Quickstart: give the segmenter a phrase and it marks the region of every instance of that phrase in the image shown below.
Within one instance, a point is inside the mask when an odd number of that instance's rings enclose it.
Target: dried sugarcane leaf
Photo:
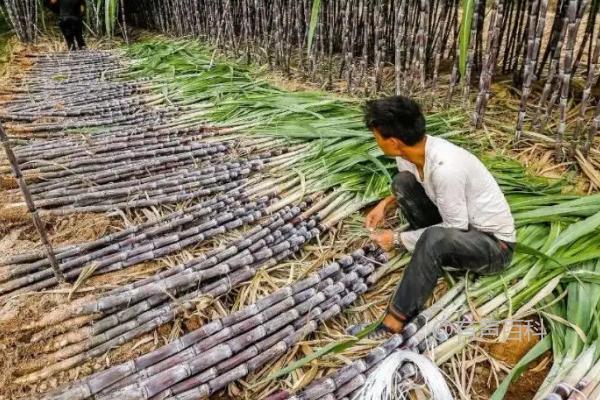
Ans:
[[[356,339],[344,340],[340,340],[329,344],[293,363],[273,374],[269,376],[259,383],[260,384],[276,379],[306,365],[316,359],[318,359],[330,353],[339,353],[344,351],[356,343],[361,339],[365,337],[378,328],[380,321],[377,321],[370,324],[362,330],[356,335]]]

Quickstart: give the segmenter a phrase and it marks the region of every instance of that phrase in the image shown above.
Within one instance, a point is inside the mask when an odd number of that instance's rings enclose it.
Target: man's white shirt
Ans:
[[[438,208],[443,222],[434,226],[467,230],[469,226],[481,231],[493,234],[498,239],[512,243],[516,242],[516,232],[513,218],[508,204],[499,186],[489,171],[478,158],[469,152],[443,139],[434,137],[428,135],[425,147],[425,162],[422,180],[416,166],[403,158],[396,158],[398,170],[411,172],[423,186],[427,195]],[[403,232],[399,236],[407,250],[413,251],[418,240],[426,228]]]

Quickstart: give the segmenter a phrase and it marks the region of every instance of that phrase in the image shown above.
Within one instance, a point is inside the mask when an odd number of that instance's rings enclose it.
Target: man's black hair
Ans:
[[[392,96],[366,102],[364,110],[366,126],[370,129],[377,128],[381,135],[385,138],[395,137],[409,146],[415,145],[424,137],[426,125],[424,116],[418,103],[413,100],[403,96]]]

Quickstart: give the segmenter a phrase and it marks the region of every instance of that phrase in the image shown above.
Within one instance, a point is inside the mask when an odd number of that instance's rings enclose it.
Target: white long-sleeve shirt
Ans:
[[[416,178],[423,186],[427,195],[437,207],[443,222],[435,226],[467,230],[469,226],[484,232],[490,233],[500,240],[512,243],[516,242],[516,232],[513,218],[508,204],[499,186],[491,174],[479,159],[469,152],[441,138],[427,136],[425,148],[425,162],[423,171],[424,179],[421,179],[416,166],[403,158],[396,158],[399,171],[408,171],[414,174]],[[400,238],[407,250],[413,251],[418,240],[426,228],[401,233]]]

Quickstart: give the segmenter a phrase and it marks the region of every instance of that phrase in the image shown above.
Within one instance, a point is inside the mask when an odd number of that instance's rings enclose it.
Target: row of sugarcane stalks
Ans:
[[[459,88],[466,104],[470,102],[471,87],[476,87],[476,100],[473,106],[472,121],[477,128],[482,125],[494,78],[512,74],[513,85],[520,91],[520,102],[515,117],[515,141],[519,142],[527,136],[525,120],[529,114],[534,130],[544,134],[550,126],[558,157],[562,159],[567,154],[575,155],[578,150],[586,157],[594,147],[600,119],[600,108],[589,109],[595,100],[592,93],[599,75],[600,37],[594,28],[599,10],[598,1],[558,1],[549,9],[547,0],[471,0],[464,2],[452,0],[382,0],[300,1],[272,0],[170,1],[146,0],[126,2],[126,11],[132,24],[179,36],[196,35],[251,62],[264,63],[288,71],[299,70],[314,78],[319,72],[326,87],[333,88],[333,81],[345,80],[347,92],[363,91],[367,94],[388,91],[391,74],[395,93],[440,98],[436,93],[442,71],[450,72],[445,102],[449,102]],[[550,23],[553,29],[544,29]]]
[[[351,208],[341,205],[339,199],[332,202],[330,196],[310,206],[296,207],[285,206],[277,211],[267,210],[269,216],[237,238],[203,253],[199,256],[145,279],[117,288],[94,299],[83,298],[72,302],[47,314],[40,320],[18,329],[34,329],[38,332],[32,337],[32,342],[44,341],[44,355],[22,367],[20,382],[31,383],[79,365],[92,357],[99,356],[116,345],[124,343],[170,322],[183,310],[193,309],[198,298],[211,298],[220,296],[250,279],[258,270],[273,266],[299,251],[306,242],[322,233],[346,215],[360,208],[361,204],[353,203]],[[233,227],[260,217],[260,212],[245,214],[234,221]],[[173,241],[168,250],[180,249],[188,243]],[[142,254],[142,258],[152,255],[159,258],[159,251]],[[128,251],[123,251],[112,258],[124,258]],[[225,226],[218,226],[212,231],[225,232]],[[57,336],[55,328],[58,324],[64,332]],[[133,245],[133,253],[143,247]]]
[[[158,398],[182,399],[205,398],[217,392],[231,382],[240,379],[281,356],[305,337],[316,330],[320,324],[340,313],[373,283],[372,274],[379,265],[386,262],[384,254],[372,247],[366,247],[326,265],[307,277],[278,290],[247,307],[224,317],[212,321],[178,339],[139,358],[94,374],[42,398],[49,399],[83,399],[91,397],[101,399],[135,399]]]
[[[177,117],[165,118],[164,123],[143,117],[153,105],[140,101],[128,82],[105,80],[103,73],[115,69],[115,57],[109,53],[79,52],[74,54],[31,57],[37,61],[30,72],[34,77],[11,89],[24,96],[14,96],[2,116],[16,125],[7,124],[8,132],[21,134],[24,120],[28,128],[35,124],[36,128],[27,132],[37,138],[36,131],[46,132],[73,121],[79,125],[87,124],[80,120],[82,112],[95,119],[104,111],[130,116],[143,114],[139,122],[109,120],[98,125],[104,128],[101,133],[83,136],[71,132],[57,139],[32,141],[27,145],[14,149],[15,161],[24,178],[31,202],[41,216],[93,212],[99,213],[178,204],[197,203],[93,241],[57,249],[54,256],[61,274],[71,281],[83,273],[90,274],[89,264],[93,262],[93,270],[99,273],[115,271],[145,261],[168,255],[260,219],[267,209],[271,212],[300,198],[294,190],[300,179],[268,178],[259,173],[265,169],[285,169],[301,154],[306,154],[307,146],[269,138],[245,140],[221,130],[197,125],[205,113],[179,109]],[[3,260],[0,297],[53,287],[60,278],[53,275],[49,258],[38,252]],[[2,209],[7,212],[26,211],[18,189],[12,189]],[[55,87],[52,83],[56,74],[68,73],[68,79]],[[291,192],[290,200],[271,205],[280,194]],[[56,124],[38,126],[38,121],[55,118]],[[145,93],[155,100],[164,101],[164,97]],[[12,166],[6,165],[3,172],[8,174]],[[94,64],[97,68],[86,68],[85,63]],[[127,106],[134,102],[140,104],[132,109]],[[77,67],[85,59],[83,68]]]
[[[302,246],[365,204],[351,192],[335,191],[305,195],[299,177],[281,176],[257,176],[262,168],[285,170],[308,150],[302,145],[283,147],[288,141],[254,138],[243,139],[209,127],[198,127],[198,119],[205,114],[183,110],[181,118],[171,118],[166,126],[157,125],[152,121],[130,127],[120,122],[106,125],[106,130],[79,138],[70,134],[54,139],[41,139],[31,130],[34,140],[27,145],[17,147],[13,164],[27,174],[26,185],[36,206],[46,213],[100,212],[179,204],[176,210],[125,228],[94,241],[57,248],[53,253],[61,275],[70,282],[77,279],[73,291],[93,274],[114,272],[147,261],[158,259],[238,231],[237,236],[185,262],[147,278],[108,292],[95,299],[84,297],[47,314],[39,321],[20,327],[18,331],[36,330],[32,343],[44,343],[41,353],[21,368],[19,382],[24,385],[48,378],[100,356],[116,346],[132,340],[174,320],[184,312],[194,309],[199,298],[218,298],[250,280],[259,269],[267,269],[299,252]],[[30,90],[34,97],[20,97],[4,116],[15,123],[9,130],[19,132],[18,125],[46,118],[76,119],[77,115],[57,115],[57,108],[71,112],[89,88],[87,80],[104,83],[108,90],[94,93],[100,105],[124,84],[97,76],[113,66],[103,67],[108,54],[90,54],[100,65],[91,77],[86,69],[68,68],[77,64],[83,53],[79,53],[36,58],[33,81],[23,81],[23,92]],[[291,298],[299,308],[279,316],[289,301],[255,318],[279,317],[264,329],[251,331],[257,346],[275,345],[270,354],[275,357],[284,351],[281,340],[292,328],[298,330],[296,341],[316,328],[316,323],[340,312],[366,288],[358,283],[372,272],[372,266],[363,266],[354,271],[354,267],[319,286]],[[2,300],[6,301],[19,294],[51,288],[60,282],[45,252],[32,252],[5,259],[2,269]],[[200,371],[214,391],[219,380],[216,371],[227,371],[222,359]],[[62,87],[70,94],[65,96],[51,84],[56,74],[69,73]],[[249,340],[245,329],[253,328],[248,321],[241,325],[232,323],[239,341]],[[241,356],[234,372],[238,374],[252,362],[246,350]],[[104,109],[88,98],[84,109]],[[215,352],[222,356],[223,343]],[[262,338],[264,332],[278,336]],[[224,340],[235,343],[235,335]]]
[[[20,73],[13,72],[11,85],[2,87],[0,92],[2,108],[0,116],[6,124],[6,129],[13,135],[35,135],[48,137],[64,135],[68,131],[81,131],[101,128],[110,124],[115,131],[140,125],[145,126],[151,123],[159,124],[180,114],[179,109],[165,105],[165,97],[150,93],[151,87],[142,80],[132,80],[120,82],[106,80],[127,70],[117,55],[102,51],[85,51],[78,53],[68,54],[35,54],[23,53],[16,57],[15,61],[26,66]]]

